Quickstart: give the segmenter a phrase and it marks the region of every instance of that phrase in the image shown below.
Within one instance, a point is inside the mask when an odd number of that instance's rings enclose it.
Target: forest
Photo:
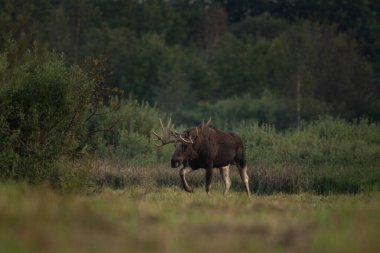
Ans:
[[[199,123],[200,119],[212,116],[215,124],[222,126],[242,121],[272,124],[281,129],[296,127],[303,121],[312,121],[327,115],[351,121],[363,116],[376,121],[380,121],[380,4],[375,0],[338,0],[328,1],[284,0],[280,1],[264,0],[239,1],[223,0],[127,0],[123,1],[87,0],[66,0],[62,1],[34,0],[30,1],[14,0],[3,0],[0,4],[0,47],[3,52],[7,52],[10,68],[24,62],[26,52],[36,46],[40,51],[47,50],[63,54],[65,65],[77,65],[85,69],[94,59],[103,63],[104,87],[111,89],[119,89],[124,93],[117,95],[122,98],[132,98],[146,102],[173,117],[180,124],[193,125]]]

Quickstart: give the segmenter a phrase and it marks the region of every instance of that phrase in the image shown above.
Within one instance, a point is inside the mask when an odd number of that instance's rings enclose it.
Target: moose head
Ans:
[[[194,152],[193,147],[196,143],[202,136],[203,130],[208,127],[211,123],[211,117],[207,123],[203,123],[199,126],[187,129],[181,133],[174,131],[174,124],[172,124],[170,118],[165,128],[161,119],[159,119],[162,130],[162,136],[158,135],[154,130],[153,133],[155,136],[155,145],[160,147],[172,143],[174,143],[175,150],[172,156],[171,161],[171,168],[178,168],[181,164],[185,164],[190,159],[194,159],[198,154]]]

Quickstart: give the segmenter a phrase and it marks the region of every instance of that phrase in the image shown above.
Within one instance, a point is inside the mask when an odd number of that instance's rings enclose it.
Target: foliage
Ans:
[[[357,0],[353,1],[334,0],[329,2],[317,0],[309,1],[243,1],[238,3],[218,0],[206,1],[110,1],[62,1],[34,0],[27,3],[16,1],[6,1],[0,4],[0,27],[3,32],[1,37],[0,48],[7,48],[11,37],[19,45],[13,50],[11,59],[21,59],[26,49],[36,40],[42,46],[64,52],[67,62],[84,66],[90,58],[101,58],[106,60],[105,71],[106,84],[124,89],[126,95],[155,104],[165,113],[174,115],[183,123],[195,123],[204,112],[203,104],[217,104],[234,97],[249,96],[255,99],[265,99],[265,93],[273,94],[286,108],[288,117],[269,119],[265,115],[257,120],[285,128],[297,124],[295,96],[297,83],[301,83],[300,98],[300,119],[310,122],[325,114],[352,120],[364,115],[379,121],[376,104],[379,99],[379,29],[380,25],[379,7],[376,1]],[[274,105],[273,110],[267,114],[279,115]],[[238,118],[239,122],[259,115]]]
[[[119,110],[114,114],[118,121],[116,128],[117,129],[114,133],[114,142],[113,140],[115,155],[120,159],[127,162],[136,161],[147,164],[151,164],[159,160],[162,155],[159,150],[155,148],[151,140],[151,130],[158,127],[158,119],[160,115],[157,109],[151,106],[147,103],[140,103],[136,100],[132,99],[127,100],[122,102]]]
[[[36,50],[27,54],[23,63],[14,68],[3,67],[1,75],[3,78],[0,93],[0,138],[2,144],[0,148],[1,172],[1,178],[25,179],[32,182],[38,182],[46,179],[51,175],[55,159],[61,154],[75,151],[79,152],[79,138],[84,132],[82,123],[89,107],[93,86],[93,84],[82,70],[77,67],[68,68],[64,64],[62,56],[52,53],[45,53],[39,54]],[[6,66],[6,54],[2,55],[3,62],[1,66]]]
[[[376,86],[372,78],[372,68],[365,58],[361,57],[356,43],[347,36],[339,33],[332,27],[326,27],[306,22],[301,22],[288,28],[272,40],[261,38],[246,37],[242,39],[232,35],[227,35],[219,41],[211,53],[210,64],[215,70],[219,79],[219,85],[214,92],[218,95],[215,108],[224,111],[227,104],[221,101],[231,101],[231,94],[240,97],[235,101],[249,102],[241,96],[256,98],[266,101],[269,93],[273,97],[273,107],[268,104],[269,114],[275,115],[275,119],[267,118],[265,114],[249,113],[236,119],[248,120],[252,116],[263,122],[274,124],[280,128],[285,128],[296,124],[296,100],[298,95],[300,102],[300,117],[305,120],[315,120],[320,115],[328,114],[349,119],[360,117],[367,112],[376,95]],[[237,109],[231,106],[229,114],[224,115],[226,120],[239,114]],[[278,114],[276,103],[278,99],[286,114],[291,116],[280,117],[284,112]],[[259,107],[260,101],[253,100],[249,103],[255,104]],[[300,83],[300,92],[297,96],[297,83]]]
[[[312,124],[306,124],[299,130],[288,131],[284,133],[276,132],[273,127],[266,125],[260,126],[256,124],[242,124],[236,130],[242,137],[245,143],[249,164],[258,170],[253,176],[258,188],[262,187],[260,182],[263,174],[260,175],[259,171],[270,177],[274,177],[278,170],[285,170],[286,174],[277,182],[264,177],[264,184],[279,190],[283,184],[296,176],[298,184],[290,189],[296,188],[325,194],[331,192],[357,192],[366,187],[378,188],[380,184],[380,170],[379,165],[380,143],[379,126],[364,119],[352,124],[341,120],[335,120],[331,118],[324,118]]]

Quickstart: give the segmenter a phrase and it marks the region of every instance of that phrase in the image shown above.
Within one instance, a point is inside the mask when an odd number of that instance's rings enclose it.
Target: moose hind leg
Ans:
[[[244,184],[248,197],[250,197],[249,179],[247,172],[247,166],[241,167],[242,166],[238,166],[239,173],[242,180]]]
[[[231,180],[229,174],[229,165],[227,165],[227,166],[219,168],[220,173],[223,181],[225,185],[225,188],[224,195],[227,195],[229,191],[231,184]]]
[[[205,189],[208,194],[211,188],[212,174],[213,173],[212,168],[208,168],[207,170],[206,168],[205,178],[206,176],[206,182]]]
[[[191,172],[194,170],[190,167],[184,167],[179,171],[181,172],[179,172],[183,187],[185,190],[185,191],[189,192],[193,192],[193,189],[188,185],[185,175],[186,177],[186,174]]]

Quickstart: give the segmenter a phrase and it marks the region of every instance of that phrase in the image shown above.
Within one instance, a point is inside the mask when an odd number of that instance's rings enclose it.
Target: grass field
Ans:
[[[380,248],[380,192],[364,192],[354,195],[331,195],[323,196],[306,193],[261,195],[255,194],[249,200],[245,195],[239,181],[234,179],[231,193],[226,197],[222,196],[223,186],[219,177],[215,176],[212,192],[209,196],[203,191],[203,173],[199,171],[190,177],[190,183],[196,187],[192,195],[180,189],[176,171],[160,169],[157,173],[149,174],[146,170],[142,170],[134,176],[130,175],[121,184],[115,184],[116,177],[109,176],[107,180],[112,181],[113,188],[107,187],[106,183],[101,187],[92,187],[89,192],[83,193],[63,194],[53,190],[48,186],[32,186],[20,183],[0,183],[0,252],[185,252],[378,252]],[[166,171],[166,175],[159,177],[160,171]]]

